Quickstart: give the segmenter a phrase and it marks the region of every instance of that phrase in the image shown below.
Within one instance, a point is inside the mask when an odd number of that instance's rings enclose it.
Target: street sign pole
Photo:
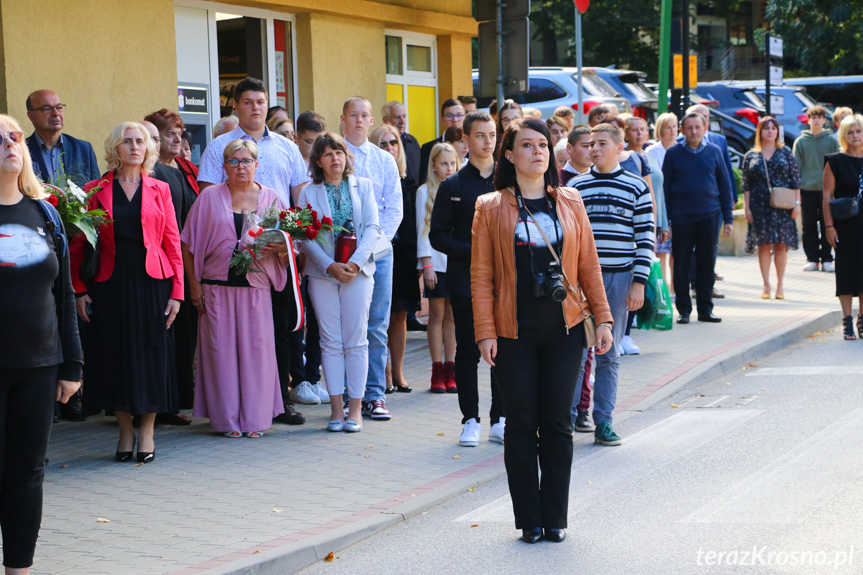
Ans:
[[[767,116],[771,116],[771,95],[770,91],[771,87],[770,66],[771,62],[770,47],[770,32],[768,31],[765,35],[765,77],[766,81],[765,92],[765,107]]]
[[[503,42],[503,8],[504,4],[503,0],[497,0],[496,5],[496,31],[498,62],[497,91],[497,113],[499,114],[504,104],[504,84],[505,80],[504,73]]]
[[[681,53],[682,51],[682,86],[683,110],[686,110],[690,105],[690,82],[689,65],[690,43],[690,4],[689,0],[682,0],[681,26],[682,32]]]
[[[668,111],[668,97],[671,38],[671,20],[672,0],[662,0],[661,11],[661,23],[658,78],[658,113],[661,114]]]
[[[577,80],[578,86],[578,110],[579,124],[585,124],[583,89],[582,76],[583,63],[582,60],[582,24],[581,13],[576,7],[575,14],[576,46]]]

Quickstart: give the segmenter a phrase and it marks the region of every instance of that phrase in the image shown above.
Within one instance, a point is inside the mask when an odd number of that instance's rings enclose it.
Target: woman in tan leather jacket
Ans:
[[[544,122],[529,118],[516,121],[508,130],[501,145],[495,179],[497,191],[478,198],[472,232],[471,288],[475,322],[475,336],[484,359],[494,367],[507,417],[505,440],[505,460],[516,523],[525,542],[534,543],[543,538],[560,543],[565,538],[572,449],[570,409],[585,343],[584,314],[592,315],[597,325],[597,353],[603,354],[610,348],[612,316],[607,302],[592,231],[579,194],[572,188],[559,187],[558,173],[550,152],[550,134]],[[540,483],[537,462],[543,474]]]

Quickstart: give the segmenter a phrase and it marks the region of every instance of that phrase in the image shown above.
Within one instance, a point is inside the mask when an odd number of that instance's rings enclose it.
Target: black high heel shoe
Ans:
[[[144,452],[138,451],[136,454],[137,462],[140,463],[146,464],[154,461],[155,457],[155,451],[151,452]]]
[[[115,453],[115,461],[120,462],[128,462],[132,460],[133,454],[133,450],[127,451],[121,451],[117,450]],[[132,448],[134,451],[135,441],[133,441]]]
[[[524,542],[532,544],[539,542],[543,536],[543,532],[541,528],[527,528],[522,530],[522,536],[521,538]]]

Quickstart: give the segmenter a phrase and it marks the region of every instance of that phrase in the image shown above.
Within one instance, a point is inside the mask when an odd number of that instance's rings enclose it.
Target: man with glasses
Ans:
[[[392,100],[384,105],[382,111],[383,121],[397,128],[399,132],[405,154],[405,158],[407,166],[407,174],[416,182],[418,187],[422,183],[419,179],[421,168],[420,170],[421,151],[420,146],[416,138],[406,131],[407,125],[407,114],[406,107],[400,102],[396,100]]]
[[[26,101],[27,115],[35,129],[34,133],[26,139],[33,163],[34,172],[45,182],[56,183],[64,173],[69,180],[82,187],[88,182],[100,178],[100,173],[94,149],[90,143],[62,133],[64,125],[66,105],[61,102],[59,96],[51,90],[39,90],[30,94]]]
[[[465,109],[458,100],[450,98],[442,104],[440,122],[441,136],[424,144],[421,149],[419,177],[420,186],[426,182],[428,174],[428,164],[431,151],[435,144],[444,142],[444,134],[448,128],[453,127],[463,128],[462,127],[465,116]]]

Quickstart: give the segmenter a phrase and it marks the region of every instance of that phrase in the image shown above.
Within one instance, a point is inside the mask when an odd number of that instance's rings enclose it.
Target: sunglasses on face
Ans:
[[[23,141],[23,132],[19,131],[13,131],[6,134],[0,134],[0,145],[4,144],[6,139],[15,144],[19,143]]]
[[[380,143],[380,147],[383,148],[388,146],[392,147],[396,147],[398,144],[398,140],[396,139],[392,139],[394,140],[382,141]]]

